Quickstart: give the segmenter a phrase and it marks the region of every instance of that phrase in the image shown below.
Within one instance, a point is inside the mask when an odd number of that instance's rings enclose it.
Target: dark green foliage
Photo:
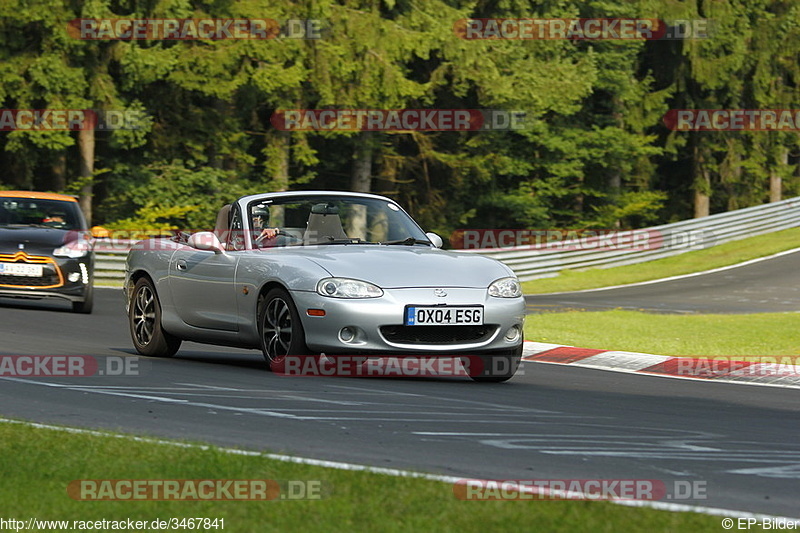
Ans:
[[[711,213],[758,204],[782,192],[785,198],[800,193],[797,133],[671,132],[661,122],[666,110],[680,108],[794,109],[800,100],[800,0],[666,0],[545,2],[452,0],[277,0],[214,1],[8,0],[0,3],[0,107],[5,108],[88,108],[138,111],[143,118],[140,130],[97,131],[92,175],[80,174],[77,132],[0,132],[0,187],[93,193],[94,221],[116,227],[209,228],[220,205],[246,193],[301,188],[352,189],[355,163],[366,160],[371,167],[370,189],[401,200],[426,228],[446,235],[456,228],[636,227],[691,217],[699,195],[708,197]],[[278,132],[269,122],[274,110],[325,107],[359,109],[500,109],[526,112],[525,130],[492,132],[400,132],[359,135],[355,132]],[[462,40],[452,31],[455,21],[468,17],[714,19],[714,33],[710,39],[675,41]],[[323,19],[323,39],[187,41],[79,41],[67,35],[66,22],[76,17]]]

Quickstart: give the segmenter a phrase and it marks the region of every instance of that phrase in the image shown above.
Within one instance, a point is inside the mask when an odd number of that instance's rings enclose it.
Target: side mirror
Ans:
[[[101,226],[93,226],[90,230],[92,237],[97,238],[110,238],[110,232],[105,228]]]
[[[438,235],[434,233],[430,232],[428,232],[427,234],[426,232],[426,237],[431,241],[436,248],[440,248],[443,246],[443,242],[442,238]]]
[[[199,250],[212,251],[216,254],[224,253],[224,248],[223,246],[217,237],[213,232],[198,232],[190,236],[187,241],[187,245]]]

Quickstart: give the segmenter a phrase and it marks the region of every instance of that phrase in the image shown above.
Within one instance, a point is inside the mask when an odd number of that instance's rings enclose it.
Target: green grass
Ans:
[[[522,287],[525,294],[536,294],[571,291],[627,284],[698,272],[710,269],[731,265],[798,247],[800,240],[800,227],[727,243],[707,249],[690,252],[667,258],[633,265],[604,269],[591,269],[576,271],[565,270],[555,277],[523,282]]]
[[[453,531],[572,531],[592,533],[623,530],[644,531],[720,531],[720,518],[690,513],[676,513],[624,507],[604,502],[505,501],[501,502],[462,501],[455,498],[451,485],[447,483],[322,468],[226,453],[214,448],[206,450],[132,441],[128,439],[65,433],[15,424],[0,423],[0,470],[3,474],[0,495],[3,506],[2,518],[64,520],[147,520],[190,517],[224,518],[225,529],[212,531],[238,532],[271,531]],[[83,479],[237,479],[320,480],[330,493],[326,499],[313,501],[224,502],[104,501],[77,501],[68,497],[66,489],[70,481]]]
[[[767,313],[743,315],[662,315],[631,311],[616,310],[597,312],[558,312],[528,315],[525,324],[525,340],[562,344],[587,348],[628,351],[675,356],[763,356],[800,355],[800,344],[797,333],[800,313]]]

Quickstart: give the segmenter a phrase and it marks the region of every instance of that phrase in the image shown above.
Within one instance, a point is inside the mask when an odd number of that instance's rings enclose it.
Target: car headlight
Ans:
[[[317,293],[323,296],[335,298],[375,298],[383,296],[383,290],[376,285],[363,281],[344,278],[326,278],[319,281],[317,285]]]
[[[74,241],[55,249],[52,254],[57,257],[66,257],[75,259],[83,257],[87,255],[89,251],[89,245],[84,242]]]
[[[496,280],[489,285],[488,290],[488,294],[493,297],[506,298],[515,298],[523,296],[518,279],[514,277],[507,277]]]

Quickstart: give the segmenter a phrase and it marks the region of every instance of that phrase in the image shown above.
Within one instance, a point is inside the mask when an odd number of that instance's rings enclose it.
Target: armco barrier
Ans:
[[[660,245],[649,249],[636,250],[626,249],[573,249],[569,250],[533,248],[529,246],[490,249],[462,250],[461,253],[476,253],[495,258],[509,265],[522,281],[554,276],[565,269],[608,268],[650,261],[716,245],[748,237],[800,226],[800,196],[782,201],[644,229],[649,233],[661,236]]]
[[[644,250],[618,249],[534,249],[529,246],[471,250],[460,250],[459,253],[476,253],[495,258],[509,265],[522,281],[554,276],[564,269],[607,268],[655,260],[748,237],[800,226],[800,196],[782,201],[649,228],[642,230],[661,237],[659,246]],[[114,241],[113,246],[104,246],[102,239],[98,244],[102,250],[96,253],[95,278],[100,285],[122,280],[124,275],[124,265],[128,250],[133,241]]]

